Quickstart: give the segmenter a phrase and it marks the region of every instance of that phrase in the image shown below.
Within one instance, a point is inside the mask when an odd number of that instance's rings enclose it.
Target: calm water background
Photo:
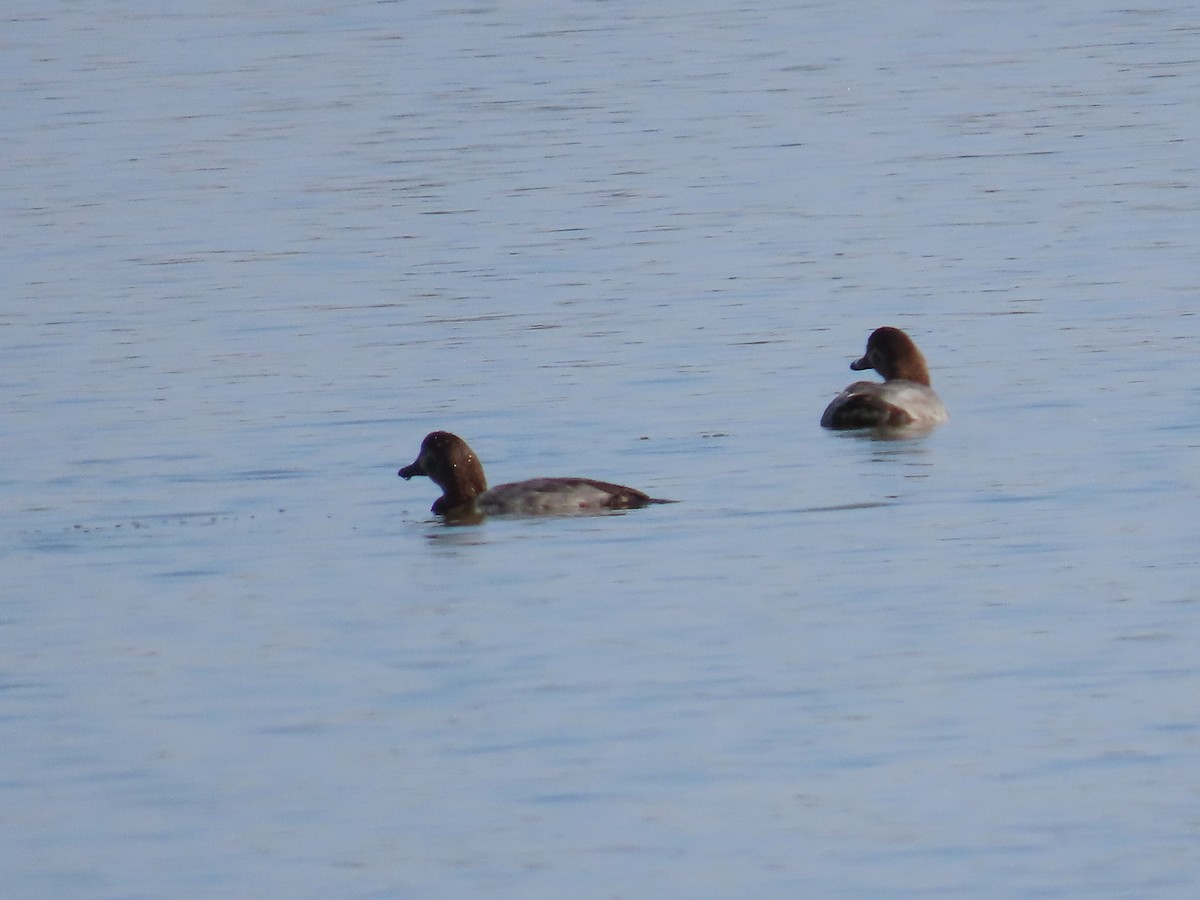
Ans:
[[[196,12],[145,0],[90,4],[14,0],[0,12],[2,144],[0,242],[0,514],[0,893],[7,897],[1193,897],[1200,879],[1200,464],[1196,234],[1200,204],[1200,36],[1194,5],[1075,2],[527,3],[206,3]],[[434,427],[469,439],[495,482],[556,473],[612,478],[683,502],[620,516],[445,528],[429,516],[433,485],[394,477]],[[875,325],[904,326],[924,348],[953,421],[923,440],[887,442],[821,432],[816,421]]]

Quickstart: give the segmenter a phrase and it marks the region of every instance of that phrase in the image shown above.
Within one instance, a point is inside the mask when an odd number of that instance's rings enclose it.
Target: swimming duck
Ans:
[[[905,428],[930,428],[948,419],[948,412],[932,388],[925,358],[910,337],[902,330],[892,327],[882,327],[875,330],[868,339],[864,356],[850,364],[850,369],[857,371],[873,369],[885,378],[883,383],[863,381],[853,383],[834,398],[822,415],[821,426],[837,430],[868,428],[884,429]]]
[[[624,486],[586,478],[539,478],[501,485],[488,489],[482,464],[464,440],[450,432],[436,431],[424,437],[417,460],[399,470],[398,475],[406,480],[419,475],[427,476],[444,492],[433,504],[431,512],[459,520],[475,520],[482,514],[552,515],[628,509],[675,501],[652,498],[640,491]]]

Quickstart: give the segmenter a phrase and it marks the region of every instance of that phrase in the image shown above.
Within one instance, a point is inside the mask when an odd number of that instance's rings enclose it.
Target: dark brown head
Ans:
[[[442,489],[444,495],[433,504],[432,511],[437,513],[472,504],[477,496],[487,489],[486,479],[480,462],[466,442],[454,434],[443,431],[436,431],[427,435],[423,441],[417,459],[411,464],[399,470],[398,475],[406,480],[418,475],[427,476]]]
[[[862,358],[851,363],[850,368],[857,371],[874,368],[885,380],[902,379],[929,386],[931,382],[925,358],[910,337],[903,331],[897,328],[886,326],[877,329],[870,335],[866,347],[866,353]]]

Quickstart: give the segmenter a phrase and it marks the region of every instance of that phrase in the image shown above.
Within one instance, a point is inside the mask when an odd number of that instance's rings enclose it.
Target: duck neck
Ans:
[[[902,379],[931,387],[931,381],[928,369],[924,359],[919,353],[915,357],[904,360],[896,366],[892,378]]]
[[[476,498],[488,488],[481,468],[473,456],[464,461],[453,465],[450,473],[451,477],[438,481],[444,495],[434,503],[433,512],[441,514],[451,511],[473,509]]]

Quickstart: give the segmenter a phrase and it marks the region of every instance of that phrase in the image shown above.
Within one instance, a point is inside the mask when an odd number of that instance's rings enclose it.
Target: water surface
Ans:
[[[124,0],[99,6],[11,2],[0,15],[5,139],[0,180],[0,415],[4,419],[0,632],[0,883],[6,896],[675,897],[919,896],[1192,897],[1200,864],[1196,809],[1200,391],[1195,386],[1200,68],[1193,8],[1024,3],[486,4],[439,9],[412,3],[207,5],[195,12]],[[438,427],[466,437],[496,482],[540,475],[584,475],[623,482],[682,502],[617,516],[443,526],[427,512],[437,490],[394,475]],[[905,327],[924,349],[952,421],[920,440],[890,441],[821,432],[816,423],[876,325]]]

